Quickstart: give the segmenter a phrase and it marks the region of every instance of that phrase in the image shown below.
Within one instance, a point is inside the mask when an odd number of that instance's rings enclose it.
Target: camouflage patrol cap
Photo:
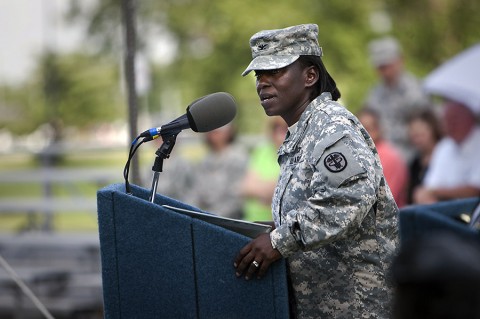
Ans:
[[[369,45],[370,59],[372,64],[376,67],[389,64],[401,57],[401,47],[397,39],[390,36],[387,36],[382,38],[376,39],[370,42]]]
[[[243,77],[253,70],[266,70],[277,69],[285,67],[296,61],[300,55],[307,55],[322,56],[322,50],[318,43],[318,26],[315,24],[304,24],[293,26],[282,29],[268,30],[261,31],[253,35],[250,39],[250,44],[253,59],[242,75]]]

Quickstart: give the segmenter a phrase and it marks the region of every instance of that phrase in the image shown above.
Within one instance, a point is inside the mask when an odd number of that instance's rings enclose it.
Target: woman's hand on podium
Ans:
[[[273,248],[271,242],[269,234],[261,234],[241,249],[234,262],[234,266],[236,269],[236,276],[240,277],[245,274],[245,279],[248,280],[256,273],[258,279],[262,278],[267,271],[271,264],[282,257],[279,251]]]

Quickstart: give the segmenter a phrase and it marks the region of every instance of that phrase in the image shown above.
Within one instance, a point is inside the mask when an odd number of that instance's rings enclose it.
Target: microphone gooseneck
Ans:
[[[234,99],[229,93],[223,92],[217,92],[202,97],[194,101],[188,106],[185,114],[164,125],[144,131],[132,142],[128,158],[124,168],[124,176],[126,193],[131,194],[130,185],[128,178],[129,174],[130,162],[138,148],[144,143],[162,136],[163,143],[156,153],[155,165],[151,168],[154,172],[150,197],[150,201],[154,203],[156,189],[156,185],[158,181],[158,174],[162,171],[163,159],[168,158],[173,147],[177,136],[182,130],[189,128],[196,132],[207,132],[225,125],[232,121],[236,114],[236,104]]]

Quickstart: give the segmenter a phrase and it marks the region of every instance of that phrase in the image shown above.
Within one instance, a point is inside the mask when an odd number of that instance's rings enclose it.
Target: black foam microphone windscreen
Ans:
[[[224,92],[216,92],[203,97],[191,103],[187,108],[187,117],[192,130],[196,132],[207,132],[225,125],[232,121],[236,114],[236,102],[231,94]]]

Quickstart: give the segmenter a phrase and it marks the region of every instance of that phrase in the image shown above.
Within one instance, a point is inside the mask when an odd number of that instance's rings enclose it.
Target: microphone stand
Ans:
[[[169,136],[161,136],[163,142],[161,146],[157,150],[155,153],[157,155],[155,159],[154,164],[152,167],[152,171],[154,172],[152,182],[151,190],[149,198],[150,202],[154,203],[158,185],[159,174],[163,171],[163,160],[169,158],[171,152],[175,144],[177,135],[180,131],[179,129],[178,131],[168,135]]]

